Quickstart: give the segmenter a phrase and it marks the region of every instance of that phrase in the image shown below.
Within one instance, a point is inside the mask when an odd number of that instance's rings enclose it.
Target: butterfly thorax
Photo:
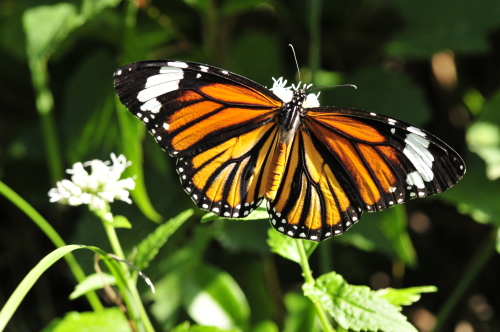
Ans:
[[[279,117],[279,130],[277,140],[272,157],[272,161],[269,170],[267,178],[266,197],[267,199],[272,200],[276,197],[277,191],[281,183],[284,173],[284,168],[287,163],[290,154],[293,141],[296,133],[300,126],[302,117],[304,112],[303,103],[306,98],[306,91],[302,89],[298,89],[294,91],[292,99],[287,103],[283,104]]]

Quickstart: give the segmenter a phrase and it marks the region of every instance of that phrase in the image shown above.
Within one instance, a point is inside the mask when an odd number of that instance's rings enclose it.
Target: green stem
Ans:
[[[67,245],[50,224],[28,203],[21,197],[6,185],[0,181],[0,193],[9,200],[30,218],[43,232],[58,249]],[[77,281],[82,282],[87,277],[76,260],[73,254],[69,253],[64,258],[68,264],[71,271]],[[92,291],[85,295],[91,306],[94,311],[98,311],[104,309],[97,295]]]
[[[52,92],[49,86],[49,75],[47,69],[47,60],[35,58],[30,60],[29,63],[32,79],[32,81],[36,96],[36,105],[40,120],[41,129],[44,144],[47,155],[48,168],[49,168],[52,184],[63,177],[63,165],[57,133],[56,126],[53,114],[53,109],[54,105]]]
[[[314,279],[308,262],[308,258],[304,247],[303,240],[296,240],[297,248],[299,253],[300,259],[300,265],[302,269],[304,278],[306,283],[313,285],[315,284],[315,279]],[[324,332],[335,332],[335,330],[332,326],[327,316],[320,303],[312,300],[317,315],[320,321],[320,323]]]
[[[496,239],[496,235],[498,231],[498,228],[496,228],[492,237],[488,241],[471,260],[465,270],[466,274],[461,280],[451,295],[442,307],[437,317],[436,324],[432,332],[436,332],[441,329],[458,302],[469,287],[471,283],[495,252]]]
[[[138,326],[139,331],[143,331],[154,332],[155,330],[143,305],[142,300],[137,290],[135,281],[129,272],[128,267],[123,262],[120,265],[128,290],[133,301],[129,305],[129,310],[133,311],[137,313],[138,319],[135,320]],[[108,209],[105,211],[95,211],[96,215],[98,215],[102,221],[107,235],[114,253],[121,258],[126,259],[114,227],[111,222],[107,221],[104,217]]]

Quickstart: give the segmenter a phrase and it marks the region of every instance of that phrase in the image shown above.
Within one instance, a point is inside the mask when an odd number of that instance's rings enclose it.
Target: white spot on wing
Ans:
[[[414,185],[418,188],[422,189],[425,188],[425,185],[420,173],[415,171],[408,174],[407,177],[406,181],[409,185],[413,186]]]
[[[426,136],[426,134],[420,129],[416,127],[411,126],[405,129],[407,129],[407,130],[420,136]]]
[[[208,72],[209,67],[202,65],[198,66],[200,67],[201,71],[206,72]]]
[[[176,61],[172,62],[168,62],[167,65],[173,67],[183,68],[187,68],[188,66],[188,64],[184,62]],[[161,67],[164,68],[166,67]]]

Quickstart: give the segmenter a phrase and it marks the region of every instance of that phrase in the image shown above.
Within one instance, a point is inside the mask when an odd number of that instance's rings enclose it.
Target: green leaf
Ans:
[[[70,245],[61,247],[53,251],[42,259],[26,276],[18,286],[5,304],[0,312],[0,331],[4,331],[3,330],[17,308],[28,292],[41,275],[51,266],[65,255],[77,249],[84,248],[86,246],[76,245]]]
[[[105,258],[104,261],[117,279],[117,284],[120,289],[125,295],[125,300],[130,309],[132,308],[130,300],[125,291],[126,284],[118,264],[115,260],[109,259],[108,254],[96,247],[80,245],[68,245],[59,248],[53,251],[43,258],[25,277],[4,305],[0,312],[0,331],[4,331],[3,330],[17,308],[28,292],[43,273],[51,266],[65,255],[77,249],[87,249],[91,250],[103,258]]]
[[[269,253],[269,247],[266,242],[267,238],[267,232],[269,228],[269,221],[267,217],[266,219],[250,220],[243,219],[238,221],[230,220],[221,220],[217,223],[216,228],[215,237],[221,244],[225,248],[232,251],[237,251],[242,250],[259,254]]]
[[[249,327],[249,306],[244,294],[238,285],[229,274],[214,267],[207,265],[197,265],[187,276],[183,281],[182,285],[183,289],[183,301],[187,311],[192,319],[196,322],[202,325],[206,325],[215,326],[221,329],[227,329],[239,327],[245,330]]]
[[[266,320],[257,324],[252,330],[252,332],[279,332],[279,329],[276,323],[272,321],[268,320]],[[307,330],[311,332],[313,331]]]
[[[467,173],[461,181],[454,187],[439,195],[439,199],[445,200],[457,206],[459,212],[470,215],[476,221],[482,223],[493,223],[498,226],[500,225],[500,206],[498,203],[500,200],[500,179],[493,181],[487,178],[485,171],[485,166],[484,161],[479,158],[476,154],[469,152],[463,156],[467,163]],[[480,194],[470,194],[478,192],[478,188],[480,188]]]
[[[441,1],[427,0],[416,1],[408,0],[402,0],[393,2],[399,9],[405,20],[402,30],[394,36],[387,48],[388,53],[408,58],[428,58],[439,51],[448,50],[462,54],[470,54],[485,53],[491,49],[489,32],[500,24],[500,3],[496,0],[484,0],[480,2],[470,1],[440,0]]]
[[[43,332],[63,332],[67,331],[78,332],[99,332],[103,331],[124,332],[128,332],[132,331],[126,317],[120,309],[116,307],[112,308],[108,308],[95,312],[85,312],[81,313],[77,312],[70,312],[65,315],[63,319],[59,321],[55,324],[51,324],[50,329],[44,329]]]
[[[285,258],[300,264],[300,257],[299,253],[297,249],[296,241],[304,241],[304,246],[308,258],[314,251],[319,243],[311,241],[304,240],[294,239],[288,236],[282,234],[272,228],[268,229],[268,235],[269,237],[267,242],[270,247],[271,251]]]
[[[406,214],[404,206],[396,206],[386,210],[375,213],[365,213],[357,224],[352,227],[346,232],[340,236],[334,237],[334,241],[355,246],[361,250],[370,251],[377,251],[399,260],[410,266],[416,265],[416,255],[411,240],[407,231]]]
[[[156,292],[148,294],[148,300],[152,301],[151,312],[157,322],[161,323],[162,327],[169,326],[173,326],[174,323],[177,323],[177,313],[181,306],[181,297],[182,293],[181,286],[183,282],[183,273],[178,271],[181,269],[177,269],[168,273],[162,279],[155,281]]]
[[[398,308],[392,305],[386,300],[382,298],[365,286],[356,286],[350,285],[339,275],[333,272],[320,276],[314,285],[307,283],[303,285],[304,294],[314,302],[319,302],[322,306],[337,322],[342,328],[357,331],[374,331],[394,332],[417,331],[398,310]]]
[[[160,248],[165,244],[168,239],[187,219],[193,215],[194,211],[191,209],[183,212],[161,225],[157,227],[155,231],[154,231],[137,246],[137,254],[134,260],[134,265],[140,270],[142,270],[148,266],[150,261],[156,256]]]
[[[82,19],[77,13],[77,9],[73,4],[67,3],[61,3],[51,6],[43,6],[33,7],[25,11],[23,18],[24,29],[26,33],[27,43],[27,50],[28,56],[32,59],[43,59],[47,60],[57,47],[68,35],[72,30],[84,23]]]
[[[305,331],[312,332],[321,331],[320,327],[317,320],[317,316],[312,302],[302,294],[293,292],[290,292],[284,295],[284,302],[287,312],[284,323],[283,332],[301,332]]]
[[[125,216],[119,215],[115,216],[114,216],[112,224],[114,228],[122,228],[131,229],[132,227],[132,225]]]
[[[478,154],[486,163],[486,173],[489,179],[494,180],[500,178],[500,116],[498,110],[500,107],[500,91],[497,91],[493,97],[484,104],[484,106],[475,122],[467,129],[466,139],[470,150]]]
[[[407,306],[412,304],[420,300],[422,293],[426,293],[437,292],[437,287],[433,286],[419,286],[417,287],[413,287],[400,289],[388,288],[377,290],[376,294],[386,300],[391,304],[397,307],[401,310],[401,306]]]
[[[92,274],[86,277],[87,278],[75,286],[75,290],[70,294],[69,299],[73,300],[91,291],[95,291],[96,290],[101,289],[106,285],[112,286],[116,284],[116,278],[112,275],[105,273],[100,274],[102,275],[96,274]]]
[[[407,217],[405,209],[402,205],[397,205],[387,210],[387,212],[383,214],[378,225],[387,239],[391,244],[398,258],[406,265],[412,267],[416,265],[416,253],[407,230]]]

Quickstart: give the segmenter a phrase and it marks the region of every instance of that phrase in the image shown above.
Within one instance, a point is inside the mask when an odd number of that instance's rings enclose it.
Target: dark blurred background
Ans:
[[[252,327],[270,319],[281,329],[290,310],[283,298],[298,292],[303,281],[298,265],[270,253],[266,242],[268,221],[218,221],[200,224],[202,213],[183,192],[174,169],[175,161],[160,150],[139,123],[117,106],[112,84],[112,74],[121,64],[148,59],[179,59],[205,63],[226,69],[271,87],[273,77],[282,77],[295,84],[299,78],[289,43],[295,47],[302,80],[322,86],[351,82],[359,89],[341,88],[321,90],[321,105],[354,107],[395,117],[425,128],[446,142],[462,155],[468,167],[465,178],[445,194],[406,203],[407,226],[393,223],[394,211],[366,215],[346,234],[322,243],[310,259],[316,276],[335,269],[351,284],[367,285],[373,288],[436,285],[439,292],[422,295],[422,299],[403,311],[420,331],[432,331],[438,320],[442,331],[467,332],[500,331],[500,259],[495,249],[500,218],[500,32],[500,2],[496,0],[335,0],[331,1],[269,0],[74,1],[6,0],[0,1],[0,180],[19,194],[49,221],[68,243],[94,245],[110,251],[99,221],[84,207],[70,207],[49,203],[47,192],[73,163],[97,158],[109,161],[110,152],[125,153],[143,173],[137,180],[146,186],[132,197],[135,204],[113,203],[113,213],[126,215],[134,228],[117,232],[128,252],[158,225],[151,220],[166,220],[191,207],[197,212],[169,241],[145,273],[160,287],[158,297],[145,300],[159,331],[169,329],[190,317],[181,300],[182,287],[173,276],[194,255],[203,263],[230,274],[249,300]],[[0,197],[0,304],[4,303],[28,271],[55,247],[31,220],[4,197]],[[62,260],[40,278],[9,323],[7,331],[37,331],[70,310],[91,310],[84,298],[67,300],[76,283]],[[81,264],[91,274],[93,259],[91,253],[76,253]],[[449,303],[451,311],[445,315],[442,310]]]

